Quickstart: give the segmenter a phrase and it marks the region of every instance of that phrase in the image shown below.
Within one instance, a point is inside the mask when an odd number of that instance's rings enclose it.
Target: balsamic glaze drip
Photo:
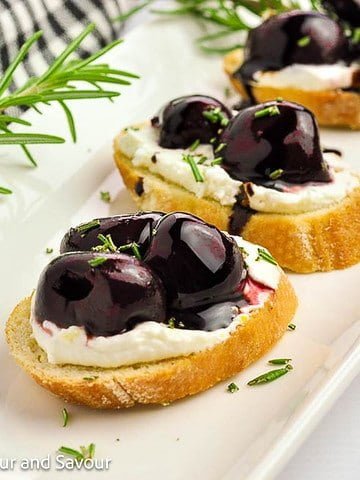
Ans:
[[[189,95],[172,100],[162,109],[160,113],[151,120],[152,126],[159,129],[160,133],[159,138],[159,145],[164,148],[187,148],[198,140],[202,143],[209,143],[211,139],[218,136],[218,130],[223,126],[221,122],[221,117],[215,118],[211,120],[204,115],[204,113],[214,111],[214,109],[218,109],[225,120],[230,119],[232,115],[228,108],[219,101],[211,97],[202,95]]]
[[[91,251],[93,247],[101,245],[101,241],[97,238],[99,234],[105,235],[110,235],[116,247],[128,244],[135,241],[139,247],[140,253],[144,253],[149,245],[152,235],[152,231],[155,224],[164,214],[159,212],[148,212],[126,215],[122,215],[97,219],[94,224],[95,226],[84,231],[81,225],[71,229],[66,233],[61,242],[60,253],[76,251]],[[131,254],[132,250],[129,249],[128,253]]]
[[[315,12],[293,11],[276,15],[271,17],[249,33],[245,48],[245,58],[243,64],[233,75],[244,84],[251,100],[254,100],[251,89],[251,85],[254,81],[254,74],[258,71],[276,71],[293,64],[311,64],[315,65],[328,64],[333,64],[339,61],[351,62],[350,44],[342,28],[337,22],[323,14]]]
[[[41,274],[35,299],[34,312],[36,320],[41,323],[48,319],[62,329],[72,325],[83,326],[88,336],[109,336],[129,331],[141,322],[150,321],[170,324],[170,318],[175,316],[175,327],[210,331],[227,327],[243,306],[250,302],[243,295],[244,283],[247,274],[242,256],[234,240],[200,219],[189,214],[178,212],[164,216],[156,211],[132,216],[127,215],[99,220],[100,225],[96,225],[82,234],[76,229],[71,229],[65,236],[62,243],[62,251],[73,249],[90,249],[97,244],[97,236],[100,232],[104,235],[109,234],[121,244],[135,241],[139,242],[143,261],[124,253],[108,253],[71,251],[60,256],[51,262]],[[100,258],[106,260],[92,266],[90,262]]]
[[[254,215],[257,212],[249,207],[249,202],[248,193],[246,193],[246,184],[241,184],[238,195],[237,194],[235,205],[234,203],[232,214],[229,219],[228,232],[232,235],[239,235],[243,230],[253,214]]]
[[[136,183],[134,188],[135,192],[138,196],[142,196],[142,195],[144,192],[143,182],[143,178],[141,177],[140,176]]]
[[[342,157],[342,153],[341,150],[333,148],[323,148],[323,153],[332,153],[340,157]]]

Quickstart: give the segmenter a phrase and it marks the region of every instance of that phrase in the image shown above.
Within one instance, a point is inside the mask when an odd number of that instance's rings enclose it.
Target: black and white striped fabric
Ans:
[[[87,56],[115,39],[120,37],[123,26],[120,22],[113,22],[112,19],[123,12],[124,3],[120,0],[0,0],[0,66],[2,74],[15,56],[24,42],[35,32],[39,30],[43,30],[43,35],[37,43],[33,45],[30,53],[17,70],[14,77],[14,83],[9,90],[13,90],[24,83],[29,76],[40,75],[74,37],[80,34],[86,25],[92,22],[96,23],[97,29],[85,39],[82,46],[78,51],[80,56]]]

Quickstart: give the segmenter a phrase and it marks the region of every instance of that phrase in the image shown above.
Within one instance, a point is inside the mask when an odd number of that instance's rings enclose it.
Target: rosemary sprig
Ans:
[[[106,84],[126,86],[130,84],[130,79],[140,78],[132,73],[112,68],[106,63],[94,63],[103,55],[123,41],[118,39],[85,59],[71,58],[83,41],[95,28],[95,24],[90,24],[80,35],[71,42],[42,75],[32,77],[22,86],[11,93],[9,88],[13,83],[15,72],[24,60],[32,46],[37,42],[42,35],[41,31],[34,33],[24,44],[6,70],[0,81],[0,132],[0,145],[19,145],[33,166],[37,163],[26,146],[32,144],[55,143],[64,143],[64,139],[58,136],[24,132],[14,133],[10,127],[11,123],[26,126],[31,126],[30,122],[5,114],[8,108],[16,106],[31,107],[39,112],[38,106],[43,103],[47,105],[56,102],[60,105],[64,112],[72,139],[76,141],[76,130],[73,115],[67,103],[73,100],[106,98],[111,99],[121,94],[117,91],[103,88],[101,84]],[[2,187],[0,194],[10,194],[9,189]],[[84,89],[79,82],[91,85],[92,89]]]
[[[188,15],[193,17],[217,28],[215,32],[199,37],[196,41],[197,45],[204,51],[208,53],[224,53],[243,46],[243,37],[239,33],[249,31],[252,27],[247,20],[249,13],[256,17],[261,21],[261,17],[269,12],[276,13],[280,13],[289,10],[301,8],[298,0],[263,0],[259,1],[255,0],[175,0],[175,8],[155,9],[150,10],[154,13],[164,16],[168,15],[170,17]],[[149,0],[130,10],[124,15],[116,19],[122,21],[128,18],[150,4],[154,0]],[[314,10],[319,8],[319,0],[311,0],[311,6]],[[229,40],[235,36],[235,39]]]
[[[74,449],[70,447],[65,446],[61,446],[58,450],[59,452],[69,456],[73,457],[77,460],[93,459],[95,455],[95,445],[94,443],[90,443],[88,447],[82,446],[80,446],[79,450]]]
[[[256,259],[256,261],[263,260],[273,265],[277,265],[277,263],[273,256],[266,250],[260,247],[258,249],[258,256]]]
[[[277,359],[273,359],[268,361],[269,364],[276,365],[286,365],[293,360],[289,358],[279,358]]]

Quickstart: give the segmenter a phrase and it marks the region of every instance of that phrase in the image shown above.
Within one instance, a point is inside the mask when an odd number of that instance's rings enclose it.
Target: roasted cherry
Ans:
[[[51,321],[61,328],[66,328],[73,325],[84,327],[87,334],[97,336],[109,336],[122,333],[132,329],[139,323],[147,321],[164,322],[166,318],[166,304],[164,290],[158,277],[146,264],[134,258],[124,254],[102,254],[79,252],[61,255],[52,261],[41,274],[36,294],[34,311],[35,319],[41,323],[46,320]]]
[[[211,139],[218,135],[218,131],[226,125],[231,117],[231,112],[219,101],[209,96],[195,95],[191,95],[178,98],[171,101],[162,109],[158,116],[152,118],[152,125],[160,129],[160,136],[159,143],[161,147],[168,148],[186,148],[190,146],[198,139],[201,143],[209,143]]]
[[[95,247],[101,245],[98,235],[111,235],[111,238],[116,247],[119,247],[133,242],[137,243],[141,254],[143,254],[149,245],[152,234],[153,226],[164,214],[157,212],[153,212],[143,213],[141,212],[136,214],[122,215],[92,220],[92,221],[70,229],[63,238],[61,243],[60,252],[63,253],[73,251],[90,251]],[[133,250],[129,249],[126,253],[131,254]]]
[[[262,104],[242,110],[230,122],[221,135],[220,141],[224,146],[220,153],[223,160],[222,166],[232,178],[243,181],[251,181],[255,183],[272,185],[278,181],[300,184],[307,182],[327,182],[331,181],[328,167],[323,158],[319,142],[318,128],[313,114],[306,108],[297,104],[284,101],[275,101]]]
[[[332,13],[335,13],[338,18],[349,24],[354,27],[360,27],[360,0],[322,0],[322,3],[327,10]]]
[[[167,294],[167,300],[170,308],[181,309],[209,304],[215,301],[218,302],[241,297],[239,286],[241,281],[245,274],[243,259],[234,240],[224,234],[215,227],[205,223],[196,217],[185,213],[177,212],[163,217],[156,226],[156,231],[144,260],[159,276],[163,281]]]
[[[332,64],[349,58],[349,42],[342,28],[337,22],[323,14],[315,12],[297,11],[292,11],[271,17],[249,33],[245,50],[245,60],[241,67],[234,75],[239,77],[246,84],[252,81],[254,73],[258,71],[272,71],[279,70],[291,64]]]

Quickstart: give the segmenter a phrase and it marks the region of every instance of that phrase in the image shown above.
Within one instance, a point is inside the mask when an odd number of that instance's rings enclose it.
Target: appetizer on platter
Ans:
[[[193,95],[172,100],[150,121],[124,130],[114,139],[115,160],[125,183],[136,203],[143,210],[160,210],[169,212],[180,209],[194,214],[224,230],[266,247],[281,265],[296,272],[325,271],[347,267],[360,261],[360,200],[359,175],[348,167],[336,151],[321,150],[317,123],[312,113],[303,106],[280,99],[241,110],[235,116],[217,100],[207,96]]]
[[[315,114],[320,125],[331,126],[346,126],[356,129],[360,129],[360,45],[358,32],[360,12],[360,2],[349,0],[347,8],[338,11],[339,16],[346,17],[346,26],[335,19],[321,13],[296,10],[270,17],[259,26],[250,31],[245,48],[235,50],[226,55],[224,61],[225,70],[233,84],[243,97],[253,103],[268,101],[280,96],[284,99],[301,103]],[[352,27],[349,23],[353,17],[353,33],[349,36]],[[349,15],[351,7],[356,15]]]
[[[267,351],[284,333],[296,310],[297,300],[289,281],[267,250],[224,232],[194,216],[179,212],[166,215],[158,212],[148,212],[93,220],[70,230],[61,243],[61,255],[49,263],[41,274],[35,293],[21,302],[13,311],[6,326],[6,334],[11,353],[23,369],[45,388],[69,401],[97,408],[119,408],[148,403],[164,404],[204,390],[240,371]]]

